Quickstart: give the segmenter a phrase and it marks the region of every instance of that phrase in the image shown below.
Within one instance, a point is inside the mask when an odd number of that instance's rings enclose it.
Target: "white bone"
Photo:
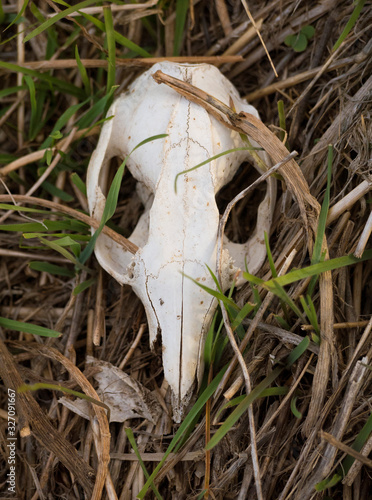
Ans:
[[[214,196],[234,175],[241,163],[250,156],[246,151],[240,151],[224,156],[178,178],[177,195],[173,189],[176,174],[229,149],[244,146],[239,134],[225,127],[198,105],[190,102],[166,86],[156,84],[151,76],[159,69],[168,74],[199,87],[228,105],[233,102],[237,111],[245,111],[258,116],[257,111],[240,98],[235,88],[215,67],[208,65],[191,65],[163,62],[155,65],[136,80],[127,91],[114,102],[108,113],[113,118],[105,123],[96,149],[90,161],[87,179],[87,192],[90,212],[95,219],[101,220],[106,198],[108,171],[111,157],[117,156],[124,158],[137,144],[151,136],[167,133],[167,138],[144,144],[132,154],[127,165],[132,174],[138,182],[138,187],[145,204],[145,211],[130,239],[141,248],[134,256],[102,233],[96,242],[95,253],[99,262],[119,283],[131,285],[145,307],[149,326],[151,345],[159,338],[162,343],[164,374],[172,390],[173,418],[179,422],[192,395],[196,379],[200,380],[204,339],[217,305],[215,299],[185,276],[190,277],[211,288],[215,286],[206,264],[215,272],[219,213]],[[265,258],[264,231],[269,232],[275,200],[275,182],[269,178],[267,193],[258,210],[258,224],[247,244],[238,244],[227,241],[223,253],[223,289],[230,287],[237,268],[245,268],[245,260],[251,273],[257,272]]]

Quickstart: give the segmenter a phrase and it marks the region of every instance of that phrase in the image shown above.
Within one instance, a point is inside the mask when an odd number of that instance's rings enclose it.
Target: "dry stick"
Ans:
[[[338,55],[341,50],[342,50],[343,46],[341,45],[336,51],[331,54],[331,55],[325,63],[317,73],[301,94],[296,100],[288,112],[288,116],[292,113],[295,108],[299,105],[312,88]]]
[[[347,322],[339,323],[335,323],[333,326],[334,329],[341,329],[354,328],[367,326],[369,324],[369,320],[365,320],[363,321]],[[305,325],[301,325],[301,329],[305,331],[313,330],[313,326],[311,325],[303,324]]]
[[[178,63],[188,63],[196,64],[200,63],[213,64],[232,63],[241,62],[244,58],[241,56],[231,55],[223,56],[190,56],[168,57],[161,57],[134,59],[123,59],[117,58],[115,62],[117,67],[131,67],[148,68],[159,62],[168,61]],[[63,69],[78,68],[77,61],[74,59],[60,59],[58,60],[32,61],[23,62],[20,67],[36,70]],[[108,68],[108,61],[97,59],[82,59],[81,61],[85,68]]]
[[[146,327],[146,323],[142,323],[144,324],[141,324],[138,332],[130,348],[122,361],[119,366],[120,369],[123,370],[125,366],[128,362],[134,353],[136,348],[138,345],[144,332]]]
[[[352,464],[352,465],[343,481],[343,483],[349,486],[351,486],[354,482],[357,475],[360,474],[360,470],[362,466],[362,462],[356,461]],[[361,451],[362,456],[367,457],[371,451],[372,449],[372,434],[364,445]]]
[[[91,423],[93,432],[93,436],[96,450],[97,454],[97,459],[98,463],[106,460],[108,467],[109,460],[109,456],[108,459],[104,456],[107,451],[107,444],[101,442],[101,430],[98,421],[95,419],[91,419]],[[108,468],[107,468],[105,472],[105,476],[101,480],[103,479],[106,489],[108,500],[118,500],[114,487],[112,483],[110,474]],[[97,497],[97,500],[99,500],[102,498],[102,494],[103,484],[101,491]],[[95,484],[97,485],[98,480]],[[109,443],[108,448],[109,450]],[[98,494],[98,487],[97,492]]]
[[[256,34],[256,30],[254,26],[250,26],[248,30],[244,32],[242,36],[238,39],[230,46],[226,49],[226,50],[222,55],[224,56],[233,55],[237,53],[238,51],[252,40]],[[259,31],[261,28],[263,23],[263,19],[261,17],[256,23],[256,27]]]
[[[65,264],[67,263],[71,264],[71,261],[63,257],[50,256],[46,255],[36,254],[29,252],[16,251],[8,249],[0,249],[0,257],[8,257],[21,258],[29,260],[39,260]]]
[[[146,452],[140,454],[141,459],[145,462],[161,462],[165,454],[166,453],[160,452],[156,452],[152,453]],[[182,457],[180,461],[190,461],[194,462],[203,459],[205,452],[203,449],[196,451],[188,452]],[[120,453],[112,452],[110,455],[111,459],[126,461],[138,461],[139,459],[136,454],[132,453]],[[167,456],[166,463],[171,460],[177,457],[178,454],[174,453],[171,453]]]
[[[348,210],[362,197],[370,191],[372,187],[372,183],[370,181],[364,180],[356,187],[338,202],[330,208],[328,213],[327,218],[326,224],[329,225],[335,220],[343,213]]]
[[[346,445],[340,441],[332,435],[324,431],[320,431],[320,438],[325,440],[333,446],[346,453],[361,462],[362,464],[372,468],[372,460],[369,459],[361,453]]]
[[[366,224],[361,235],[356,249],[354,253],[355,257],[360,258],[362,255],[364,251],[366,245],[372,232],[372,211],[371,211]]]
[[[336,22],[334,13],[331,11],[327,19],[321,35],[315,47],[313,58],[311,60],[309,69],[313,69],[320,64],[331,34],[335,23]],[[302,93],[302,100],[300,104],[297,108],[290,127],[289,136],[289,143],[293,144],[293,142],[299,133],[299,129],[308,107],[308,102],[310,97],[309,93]],[[338,0],[333,0],[334,5]],[[295,103],[296,107],[297,103]]]
[[[117,12],[136,9],[145,9],[153,6],[157,4],[158,0],[149,0],[148,2],[135,4],[117,5],[111,5],[110,8],[112,12]],[[79,16],[81,12],[92,15],[97,14],[102,14],[104,6],[100,7],[88,7],[80,9],[68,15],[68,17],[72,17]],[[52,13],[47,15],[48,19],[54,17],[58,13]]]
[[[95,315],[93,329],[93,346],[100,346],[101,338],[105,339],[106,335],[105,311],[103,295],[104,295],[104,284],[103,282],[104,276],[102,268],[100,266],[98,274],[98,278],[96,290]]]
[[[224,33],[225,36],[229,36],[232,32],[232,28],[230,20],[228,11],[226,5],[225,0],[215,0],[215,5],[220,22],[223,29]]]
[[[266,310],[269,306],[273,297],[273,293],[269,292],[266,296],[263,302],[254,318],[250,323],[250,325],[240,345],[240,351],[243,352],[247,346],[254,332],[262,318]],[[235,356],[230,362],[229,366],[224,374],[215,392],[214,397],[215,402],[224,389],[236,365],[237,361]],[[286,273],[294,258],[296,254],[296,250],[292,250],[292,251],[287,258],[279,272],[279,276]]]
[[[268,58],[276,77],[278,77],[276,70],[270,55],[264,42],[257,26],[252,15],[251,14],[247,4],[246,0],[241,0],[241,1],[246,12],[252,24],[255,29]]]
[[[26,91],[22,91],[22,93],[10,107],[6,112],[0,119],[0,126],[1,128],[4,124],[6,122],[13,112],[19,105],[24,99],[25,95],[26,95]]]
[[[264,439],[266,435],[270,434],[270,427],[278,417],[284,409],[292,397],[294,392],[301,381],[303,377],[307,371],[312,361],[313,355],[311,355],[305,366],[300,374],[298,378],[285,396],[277,409],[258,431],[258,436],[257,436],[259,440]],[[236,461],[241,463],[236,468],[236,474],[246,460],[240,458]],[[250,452],[250,444],[245,450],[247,454]],[[234,469],[234,464],[230,467]],[[229,478],[231,481],[232,477]]]
[[[0,195],[0,202],[12,202],[25,203],[43,206],[66,214],[91,226],[95,229],[99,229],[100,222],[89,216],[69,207],[51,201],[29,196],[17,195]],[[120,245],[127,251],[134,254],[138,251],[138,247],[129,240],[114,231],[105,225],[102,232],[108,236],[113,240]]]

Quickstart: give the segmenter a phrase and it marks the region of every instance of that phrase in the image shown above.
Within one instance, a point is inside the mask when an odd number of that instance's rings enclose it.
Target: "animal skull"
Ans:
[[[245,150],[226,155],[178,178],[177,193],[173,190],[176,174],[190,168],[226,150],[243,146],[239,134],[225,127],[202,108],[182,97],[165,85],[158,85],[151,76],[158,70],[195,85],[228,105],[233,102],[236,110],[258,115],[257,111],[240,98],[235,88],[215,67],[205,64],[193,65],[164,62],[156,64],[142,75],[111,106],[107,116],[115,116],[105,123],[96,149],[89,164],[87,179],[87,191],[90,214],[100,221],[105,206],[110,159],[115,156],[124,157],[139,143],[149,137],[163,133],[168,133],[167,138],[150,142],[135,150],[126,165],[138,183],[137,189],[146,209],[129,239],[140,248],[134,256],[104,234],[99,235],[95,248],[95,254],[101,266],[120,283],[131,285],[145,307],[149,326],[151,345],[161,336],[164,372],[172,391],[173,419],[179,422],[192,395],[196,378],[200,378],[204,338],[217,305],[213,297],[185,276],[191,277],[207,287],[216,288],[206,264],[215,272],[219,213],[215,198],[216,193],[232,179],[239,166],[250,155]],[[226,291],[231,284],[238,268],[244,268],[246,260],[250,272],[256,273],[265,258],[264,231],[269,231],[276,194],[274,181],[269,177],[266,196],[259,206],[257,225],[250,239],[243,245],[226,240],[223,255],[223,286]]]

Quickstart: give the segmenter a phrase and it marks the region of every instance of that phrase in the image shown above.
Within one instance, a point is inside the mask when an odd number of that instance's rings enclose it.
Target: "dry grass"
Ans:
[[[94,257],[87,264],[96,271],[96,284],[75,296],[72,289],[90,277],[85,269],[74,278],[32,270],[27,263],[36,260],[71,267],[65,258],[52,251],[33,247],[36,240],[20,240],[20,233],[0,231],[0,316],[58,330],[63,336],[47,339],[0,328],[0,375],[6,387],[17,387],[23,383],[56,383],[96,398],[95,367],[86,363],[86,354],[120,367],[156,396],[163,409],[153,421],[133,417],[122,423],[107,423],[105,409],[92,404],[89,421],[58,403],[59,393],[45,389],[17,395],[18,437],[15,496],[7,493],[7,466],[1,470],[2,498],[37,499],[56,498],[134,499],[146,480],[124,430],[130,426],[149,474],[162,457],[177,429],[169,418],[170,398],[162,376],[161,355],[150,351],[144,309],[129,287],[122,288],[100,269]],[[240,1],[198,0],[189,8],[180,52],[185,62],[197,57],[216,64],[259,111],[263,122],[279,137],[277,100],[284,99],[288,145],[300,153],[296,159],[304,176],[303,206],[296,195],[300,181],[284,174],[269,243],[277,269],[308,266],[318,206],[323,200],[327,179],[327,146],[332,143],[334,151],[330,207],[323,249],[333,258],[365,250],[371,230],[370,206],[372,123],[372,45],[371,41],[372,9],[368,0],[349,35],[337,50],[331,51],[353,11],[352,1],[324,0],[319,3],[289,0],[250,2],[250,10],[280,78],[275,77],[269,59]],[[251,405],[264,500],[340,498],[347,500],[368,500],[372,491],[371,460],[372,436],[367,437],[360,454],[349,449],[371,414],[371,326],[371,259],[321,275],[314,299],[320,326],[321,346],[312,343],[309,350],[274,382],[291,390],[285,395],[260,398]],[[1,96],[0,133],[0,203],[11,195],[43,197],[44,204],[57,210],[60,202],[69,210],[86,210],[86,199],[71,180],[70,171],[76,171],[84,181],[87,164],[97,141],[99,126],[84,135],[73,127],[92,102],[76,111],[61,130],[65,138],[71,130],[75,135],[54,144],[62,153],[54,157],[48,180],[73,198],[69,203],[40,187],[40,148],[62,114],[84,98],[45,85],[44,124],[34,137],[29,136],[32,108],[29,90],[20,73],[0,66],[0,91],[19,85],[18,91]],[[248,412],[242,416],[224,439],[208,454],[204,450],[206,435],[213,435],[232,410],[219,411],[226,400],[245,393],[240,365],[232,365],[218,394],[203,412],[183,448],[171,456],[154,481],[164,499],[197,498],[208,483],[205,498],[230,499],[257,498],[251,455]],[[0,60],[40,71],[83,89],[84,79],[78,70],[74,52],[76,44],[95,94],[106,85],[104,34],[74,16],[63,20],[23,45],[21,40],[39,24],[28,6],[21,21],[3,33]],[[244,356],[252,388],[273,370],[273,360],[283,360],[310,328],[290,314],[290,332],[278,327],[275,315],[283,313],[278,299],[262,292],[262,303],[253,320],[244,320],[245,334],[250,347]],[[156,57],[171,58],[178,35],[174,2],[149,2],[141,8],[120,9],[114,13],[114,29]],[[133,179],[124,177],[123,194],[114,221],[123,228],[119,240],[123,242],[138,218],[141,203],[133,194]],[[131,56],[117,63],[115,79],[119,93],[152,61],[135,57],[118,44],[117,57]],[[304,51],[298,53],[283,43],[286,37],[307,25],[315,27],[315,35]],[[336,473],[349,451],[357,458],[343,479],[331,488],[316,493],[315,486]],[[227,230],[238,239],[251,223],[245,210],[238,207]],[[1,390],[1,457],[7,461],[7,391]],[[1,211],[1,224],[28,223],[18,212]],[[59,3],[41,0],[35,3],[43,16],[62,9]],[[254,300],[249,285],[234,293],[239,306]],[[296,302],[305,291],[307,284],[301,281],[286,290]],[[2,2],[7,23],[23,2]],[[223,195],[228,201],[239,192],[244,181],[240,176]],[[297,418],[290,409],[293,394],[303,418]],[[271,278],[268,262],[260,272],[260,277]],[[258,206],[254,197],[246,201],[248,207]],[[223,361],[231,360],[233,354],[230,348]],[[27,214],[39,221],[39,214]],[[47,61],[48,46],[53,49]],[[44,90],[37,88],[38,99]]]

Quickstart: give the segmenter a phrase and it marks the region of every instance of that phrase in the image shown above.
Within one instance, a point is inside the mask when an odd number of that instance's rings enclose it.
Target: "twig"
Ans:
[[[355,461],[351,467],[350,468],[346,476],[343,481],[343,483],[348,485],[351,486],[360,472],[360,470],[362,466],[363,465],[361,461]],[[361,451],[361,455],[367,458],[372,449],[372,434],[364,445]]]
[[[275,67],[268,50],[264,41],[263,40],[258,27],[255,22],[253,17],[248,7],[246,0],[241,0],[241,1],[246,12],[253,26],[254,27],[264,49],[271,65],[276,77],[278,77]]]
[[[169,61],[171,62],[197,64],[199,63],[216,64],[241,62],[244,57],[237,55],[219,56],[189,56],[167,57],[161,57],[134,59],[126,59],[116,58],[115,62],[117,67],[150,67],[159,62]],[[35,70],[64,69],[75,68],[78,67],[76,59],[59,59],[57,60],[33,61],[27,61],[19,65],[22,67]],[[108,61],[100,59],[82,59],[81,61],[85,68],[108,68]]]
[[[355,257],[360,258],[362,255],[364,251],[366,245],[372,232],[372,211],[371,211],[360,238],[356,249],[354,253]]]
[[[215,0],[215,4],[216,8],[225,36],[227,36],[232,32],[232,28],[231,23],[229,18],[229,14],[224,0]]]
[[[355,188],[338,202],[330,208],[328,214],[326,223],[329,225],[334,221],[344,212],[352,207],[359,199],[370,191],[372,187],[372,184],[366,180],[364,180]]]
[[[19,195],[0,195],[0,202],[17,202],[43,206],[66,214],[91,226],[95,229],[98,229],[100,222],[89,216],[69,207],[46,200],[34,197]],[[119,244],[126,250],[133,254],[134,254],[138,251],[138,247],[132,242],[113,230],[106,226],[104,226],[102,232]]]
[[[326,432],[322,431],[320,433],[320,437],[325,440],[333,446],[340,450],[344,452],[361,462],[362,464],[372,468],[372,460],[369,459],[361,453],[346,445],[340,441],[332,435]]]
[[[146,324],[141,324],[138,332],[130,348],[122,361],[119,366],[120,369],[123,370],[125,366],[128,362],[134,353],[136,348],[138,345],[141,339],[146,327]]]
[[[366,321],[345,322],[341,323],[336,323],[333,325],[333,329],[340,329],[355,328],[367,326],[369,324],[369,320],[364,320]],[[309,331],[314,329],[312,325],[304,324],[305,325],[301,325],[301,329],[305,331]]]
[[[153,6],[157,4],[158,0],[149,0],[148,2],[135,4],[116,5],[114,4],[110,6],[112,12],[118,12],[137,9],[145,9]],[[68,17],[76,17],[81,15],[81,12],[92,15],[97,14],[103,14],[103,6],[99,7],[90,7],[82,8],[77,11],[71,13]],[[51,13],[46,16],[49,18],[51,18],[57,15],[57,11],[56,13]]]

